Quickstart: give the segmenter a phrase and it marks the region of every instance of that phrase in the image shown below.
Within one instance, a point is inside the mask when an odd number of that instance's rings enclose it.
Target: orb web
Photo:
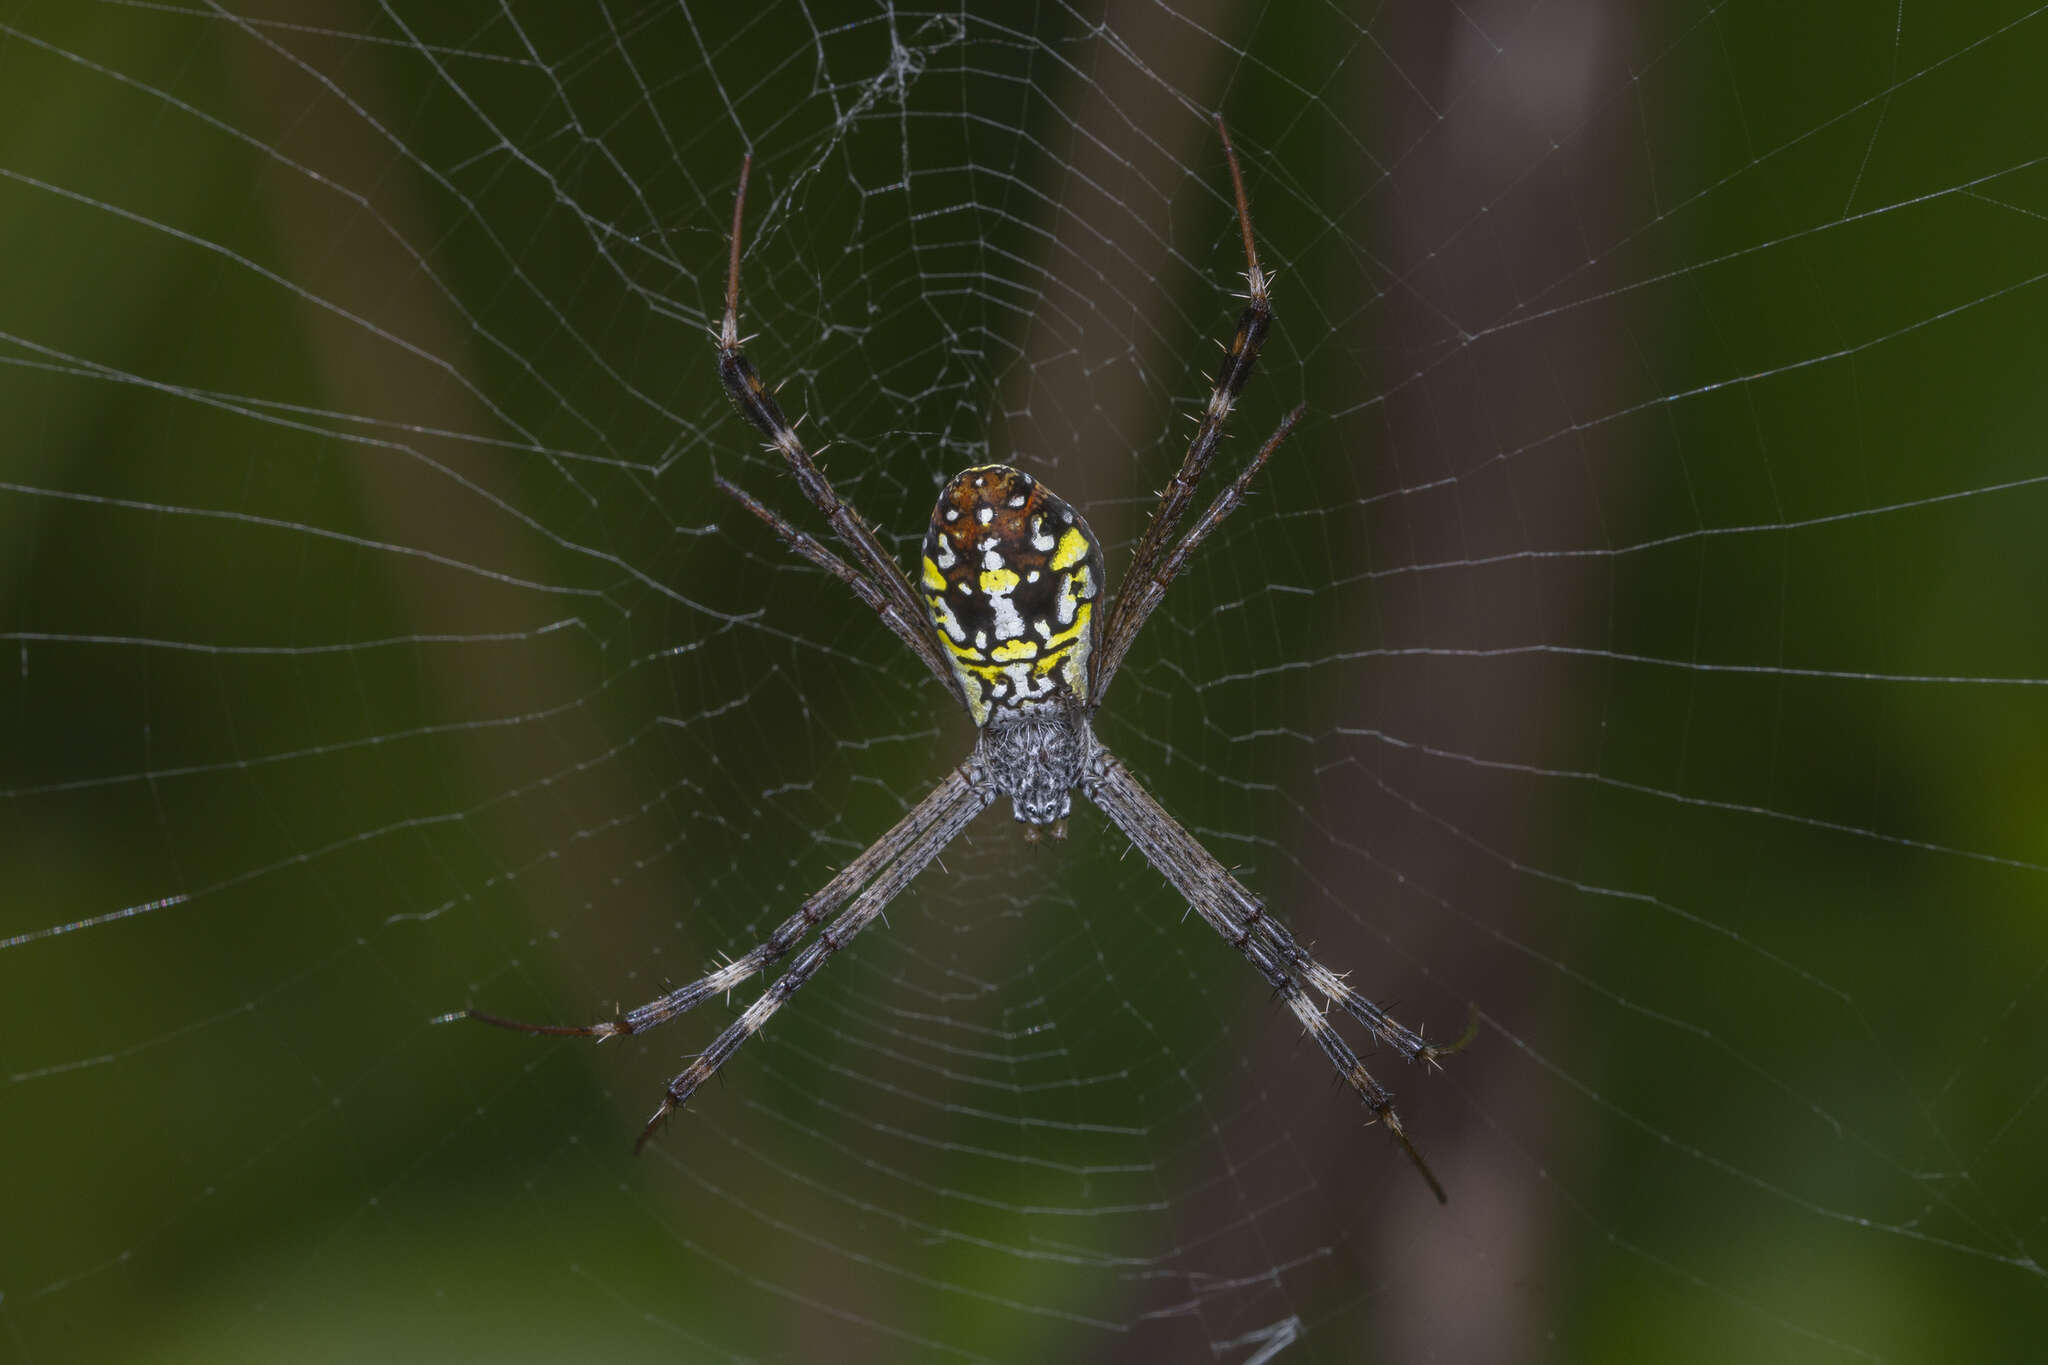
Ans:
[[[11,1229],[0,1257],[0,1342],[14,1359],[417,1353],[885,1359],[2004,1357],[2044,1330],[2041,762],[2043,150],[2031,79],[2048,55],[2042,12],[2018,6],[1483,5],[1408,12],[1193,1],[1019,14],[804,4],[23,3],[1,13],[0,378],[10,430],[0,468],[0,975]],[[1086,811],[1057,847],[986,816],[636,1161],[630,1141],[662,1083],[751,993],[604,1049],[428,1024],[464,1004],[569,1023],[606,1017],[753,945],[959,762],[973,729],[868,611],[711,490],[717,472],[821,537],[825,528],[719,392],[712,348],[739,157],[754,155],[744,288],[751,352],[907,571],[947,478],[998,461],[1046,478],[1100,533],[1113,586],[1205,398],[1244,260],[1210,115],[1224,112],[1243,161],[1277,321],[1213,479],[1227,477],[1294,403],[1309,415],[1149,624],[1096,728],[1178,816],[1351,982],[1439,1037],[1481,1026],[1438,1074],[1371,1058],[1451,1194],[1441,1210],[1245,969]]]

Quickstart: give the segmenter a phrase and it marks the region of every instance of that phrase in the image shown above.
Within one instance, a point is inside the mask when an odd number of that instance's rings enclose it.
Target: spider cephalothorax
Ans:
[[[1102,548],[1077,511],[1024,472],[999,464],[967,469],[944,486],[927,532],[915,587],[859,512],[839,497],[742,351],[737,319],[741,224],[750,161],[743,163],[735,206],[724,319],[717,333],[721,382],[742,415],[767,438],[855,562],[849,563],[742,490],[720,478],[716,485],[770,527],[792,550],[849,586],[968,713],[978,730],[973,754],[753,949],[712,972],[612,1021],[574,1027],[521,1024],[469,1009],[458,1015],[529,1032],[605,1037],[641,1032],[738,985],[788,954],[814,927],[824,926],[774,983],[672,1081],[639,1139],[642,1143],[816,972],[870,922],[989,805],[1005,794],[1030,831],[1064,820],[1078,788],[1208,924],[1257,970],[1367,1108],[1395,1136],[1440,1201],[1445,1194],[1405,1132],[1391,1100],[1316,1001],[1328,1000],[1404,1060],[1429,1062],[1453,1049],[1429,1044],[1312,957],[1250,891],[1171,816],[1093,735],[1089,722],[1139,631],[1204,539],[1243,502],[1247,487],[1300,417],[1298,406],[1186,532],[1181,528],[1272,322],[1266,277],[1257,262],[1238,165],[1223,134],[1247,260],[1248,299],[1181,467],[1169,482],[1115,599],[1105,596]]]
[[[1054,825],[1070,813],[1072,790],[1079,785],[1095,744],[1083,708],[1063,693],[1052,701],[1014,711],[998,712],[981,731],[974,758],[995,791],[1011,798],[1015,819],[1031,826]],[[1055,827],[1054,838],[1064,831]]]

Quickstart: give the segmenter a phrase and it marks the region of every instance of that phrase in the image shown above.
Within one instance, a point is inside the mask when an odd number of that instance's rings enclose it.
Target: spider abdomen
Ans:
[[[942,490],[925,539],[920,583],[931,621],[962,688],[972,719],[982,728],[1004,714],[1024,713],[1066,699],[1084,707],[1087,702],[1087,667],[1096,629],[1095,607],[1102,593],[1103,559],[1099,544],[1079,512],[1028,474],[1005,465],[987,465],[960,472]]]

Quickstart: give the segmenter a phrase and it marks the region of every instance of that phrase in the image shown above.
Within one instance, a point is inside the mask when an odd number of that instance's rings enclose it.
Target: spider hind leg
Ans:
[[[1123,764],[1098,745],[1084,776],[1081,789],[1211,928],[1240,952],[1282,998],[1345,1083],[1402,1148],[1439,1203],[1447,1202],[1446,1193],[1400,1121],[1390,1092],[1373,1078],[1359,1057],[1303,988],[1305,979],[1409,1060],[1428,1060],[1433,1053],[1417,1034],[1400,1026],[1303,951],[1242,884],[1152,797]]]

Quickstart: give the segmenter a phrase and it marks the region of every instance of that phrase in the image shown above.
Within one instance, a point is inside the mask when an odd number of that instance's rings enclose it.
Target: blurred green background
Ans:
[[[2043,824],[2048,374],[2047,17],[2023,5],[1297,7],[1223,2],[921,11],[867,6],[21,3],[0,12],[0,1101],[0,1359],[2021,1359],[2046,1333],[2048,850]],[[636,1160],[630,1142],[665,1079],[751,995],[607,1049],[428,1023],[465,1004],[550,1021],[599,1018],[752,945],[959,760],[972,734],[885,631],[711,492],[714,469],[823,532],[717,391],[708,342],[740,154],[755,155],[744,299],[754,355],[905,560],[945,476],[990,458],[1026,463],[1087,511],[1119,571],[1202,399],[1242,262],[1210,110],[1230,118],[1281,318],[1226,461],[1302,401],[1309,419],[1148,629],[1097,731],[1353,984],[1439,1036],[1482,1025],[1439,1075],[1372,1060],[1453,1198],[1439,1209],[1255,980],[1088,811],[1055,848],[990,815]]]

